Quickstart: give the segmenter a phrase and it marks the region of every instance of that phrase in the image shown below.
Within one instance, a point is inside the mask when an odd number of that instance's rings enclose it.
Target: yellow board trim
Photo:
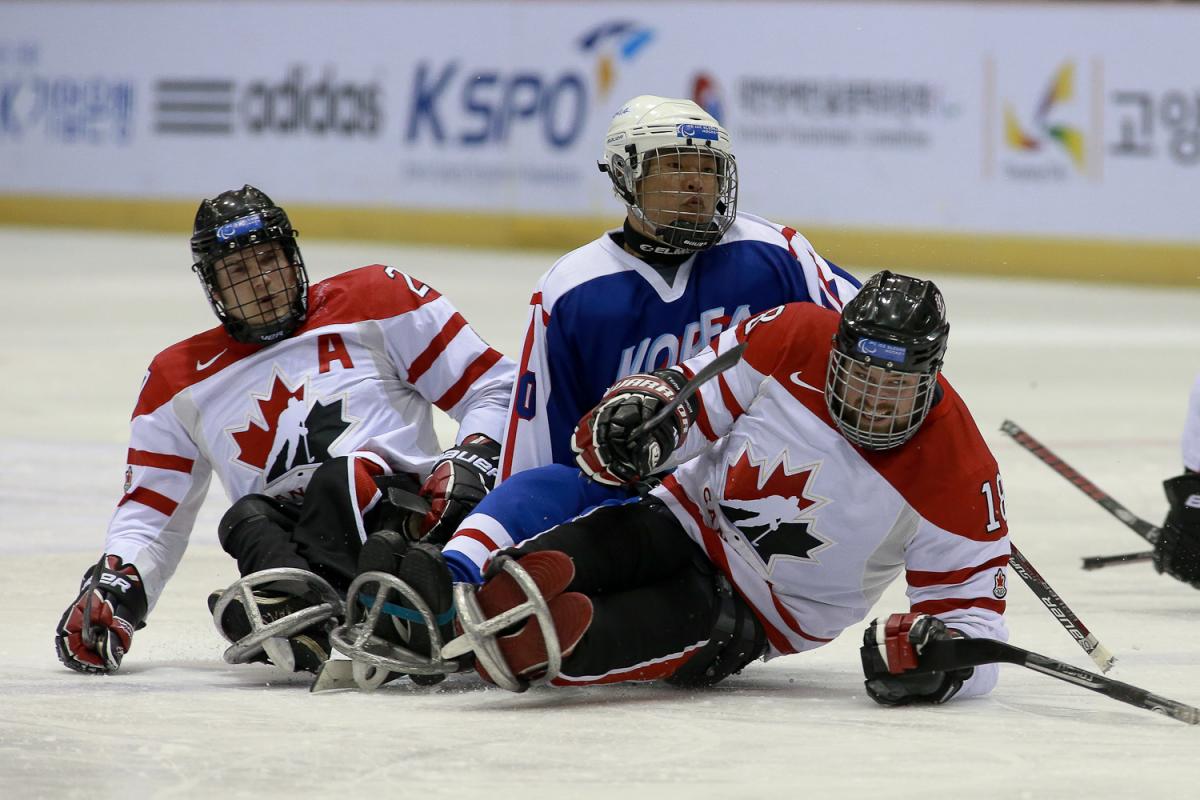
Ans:
[[[860,276],[869,269],[884,268],[919,273],[927,271],[1020,277],[1200,287],[1200,243],[1164,243],[1090,239],[802,226],[796,226],[829,260],[852,267]],[[594,239],[599,232],[620,224],[618,213],[608,217],[554,217],[369,207],[331,207],[288,203],[287,208],[294,225],[307,237],[502,248],[543,249],[564,252]],[[196,201],[28,196],[0,196],[0,224],[169,232],[189,237]]]

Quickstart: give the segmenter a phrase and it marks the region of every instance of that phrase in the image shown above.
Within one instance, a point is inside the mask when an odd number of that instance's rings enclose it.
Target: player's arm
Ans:
[[[995,663],[953,673],[904,674],[918,663],[922,649],[929,641],[960,636],[1007,640],[1008,633],[1004,618],[1007,590],[1007,567],[1010,551],[998,473],[989,470],[989,475],[958,482],[960,491],[947,490],[946,497],[958,497],[958,506],[946,509],[938,524],[920,517],[916,534],[906,549],[905,561],[910,611],[873,622],[865,634],[862,654],[867,692],[882,704],[939,703],[957,697],[985,694],[994,688],[999,674]],[[975,497],[960,489],[975,484]]]
[[[515,367],[512,361],[485,343],[448,299],[412,277],[390,268],[388,288],[397,294],[396,306],[399,313],[383,322],[390,353],[400,374],[420,395],[459,423],[455,443],[437,458],[419,492],[430,502],[431,511],[416,521],[415,534],[443,544],[466,515],[494,485],[498,467],[501,436],[512,390]]]
[[[586,386],[587,380],[600,366],[594,363],[597,354],[581,352],[571,331],[587,325],[585,308],[576,307],[559,314],[564,308],[561,300],[552,305],[543,299],[540,284],[532,299],[530,318],[522,350],[501,461],[501,481],[521,471],[554,463],[573,465],[573,455],[569,443],[574,424],[600,393],[590,395]]]
[[[209,465],[167,402],[149,409],[157,385],[148,379],[132,423],[124,491],[109,526],[101,561],[86,571],[78,593],[60,619],[55,636],[56,650],[64,665],[82,672],[103,673],[116,671],[130,646],[134,631],[141,627],[182,558],[198,511],[207,492],[211,473]]]
[[[1170,506],[1161,528],[1161,533],[1154,547],[1154,566],[1159,573],[1165,573],[1196,588],[1200,588],[1200,374],[1192,386],[1181,443],[1184,472],[1163,482],[1163,486]]]
[[[459,423],[458,443],[473,434],[483,434],[498,442],[501,435],[513,383],[515,367],[512,361],[485,343],[448,299],[430,286],[392,267],[384,267],[385,279],[367,288],[387,294],[389,303],[377,302],[393,314],[380,320],[388,356],[392,361],[399,377],[406,382],[422,397],[442,410]]]
[[[1157,571],[1171,576],[1200,590],[1200,473],[1188,470],[1184,474],[1165,480],[1163,485],[1170,506],[1154,548],[1153,562]]]
[[[515,473],[552,462],[552,456],[546,411],[547,398],[551,388],[546,355],[546,327],[549,321],[549,314],[543,307],[540,283],[531,298],[527,327],[520,354],[503,437],[498,482],[502,483]]]

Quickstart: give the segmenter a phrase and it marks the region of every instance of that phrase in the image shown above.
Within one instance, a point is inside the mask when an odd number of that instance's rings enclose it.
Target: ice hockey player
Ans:
[[[690,100],[641,95],[626,102],[613,116],[599,165],[628,211],[623,226],[562,257],[540,280],[534,289],[512,406],[505,433],[500,481],[521,470],[552,463],[573,465],[570,437],[575,424],[615,380],[628,375],[672,366],[695,355],[719,333],[764,310],[789,302],[809,301],[837,311],[858,290],[857,280],[822,258],[799,232],[737,210],[739,177],[729,135],[719,122]]]
[[[770,658],[820,647],[863,618],[895,578],[905,575],[911,609],[869,624],[861,652],[868,694],[882,704],[934,703],[990,691],[998,678],[995,665],[913,675],[926,642],[953,636],[1008,638],[1004,618],[1009,546],[998,467],[960,397],[940,373],[949,330],[941,294],[932,283],[883,271],[870,279],[841,315],[813,304],[795,303],[769,310],[722,334],[710,348],[670,370],[638,374],[617,382],[574,431],[573,445],[583,472],[602,485],[625,486],[654,471],[678,445],[685,463],[641,500],[576,491],[577,503],[596,506],[575,519],[530,535],[525,485],[563,466],[523,472],[488,496],[446,547],[443,560],[428,552],[403,554],[397,568],[441,616],[451,608],[450,582],[469,580],[462,562],[474,560],[486,579],[475,597],[488,619],[524,603],[527,595],[500,566],[510,556],[534,579],[551,612],[564,659],[553,685],[574,685],[660,679],[687,686],[713,684],[760,657]],[[505,672],[521,686],[544,676],[548,649],[537,622],[528,620],[495,639]],[[741,360],[644,433],[638,428],[678,396],[680,382],[741,342],[746,344]],[[477,542],[480,517],[521,530],[488,532],[520,543],[486,560],[468,548]],[[447,622],[443,639],[456,633]]]
[[[1169,510],[1161,528],[1161,534],[1154,547],[1153,562],[1158,572],[1165,573],[1200,590],[1200,376],[1196,377],[1190,396],[1188,413],[1182,438],[1184,474],[1166,480],[1163,485],[1169,504]]]
[[[232,505],[219,524],[219,540],[245,577],[278,567],[301,570],[299,577],[254,586],[259,615],[267,623],[317,604],[326,583],[342,594],[353,577],[362,540],[390,514],[389,524],[402,524],[404,514],[385,500],[382,488],[406,481],[432,505],[428,513],[410,520],[412,534],[443,541],[494,482],[502,432],[515,364],[484,343],[443,295],[392,266],[374,265],[352,270],[310,286],[289,216],[260,190],[248,185],[200,203],[191,240],[194,269],[221,325],[165,349],[151,362],[133,413],[124,492],[110,523],[100,563],[86,573],[79,593],[55,630],[57,655],[68,668],[90,673],[114,672],[180,561],[214,470]],[[286,668],[315,670],[328,655],[327,621],[295,633],[274,659]],[[431,421],[435,405],[460,423],[456,445],[442,453]],[[235,643],[251,627],[241,602],[232,602],[217,625]]]

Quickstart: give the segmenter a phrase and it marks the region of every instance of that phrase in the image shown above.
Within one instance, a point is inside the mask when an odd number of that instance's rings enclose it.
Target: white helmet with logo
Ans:
[[[632,218],[642,223],[644,230],[677,253],[695,252],[715,245],[735,221],[737,200],[737,171],[728,133],[709,113],[690,100],[641,95],[625,103],[614,115],[605,140],[604,157],[598,167],[610,177],[616,194],[626,205]],[[651,188],[643,184],[650,175],[664,178]]]

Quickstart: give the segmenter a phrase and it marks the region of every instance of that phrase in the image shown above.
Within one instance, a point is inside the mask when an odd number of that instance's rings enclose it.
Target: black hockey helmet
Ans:
[[[883,450],[898,446],[913,436],[924,420],[935,399],[937,380],[947,345],[949,326],[941,293],[932,282],[884,271],[871,277],[856,296],[845,305],[833,342],[826,384],[826,398],[829,411],[843,434],[851,441],[867,449]]]
[[[284,210],[273,203],[267,195],[253,186],[245,185],[242,189],[223,192],[213,199],[203,200],[197,210],[191,242],[193,269],[200,279],[214,311],[229,334],[237,341],[249,343],[270,343],[289,336],[304,322],[307,312],[307,274],[296,240],[297,233]]]

